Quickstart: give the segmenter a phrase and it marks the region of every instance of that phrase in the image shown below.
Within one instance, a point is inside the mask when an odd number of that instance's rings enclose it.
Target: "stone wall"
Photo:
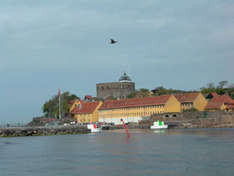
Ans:
[[[152,116],[151,120],[148,121],[148,123],[153,123],[153,121],[161,120],[164,121],[173,127],[180,128],[233,128],[234,126],[234,112],[226,112],[219,111],[215,112],[185,112],[181,113],[161,114]]]
[[[96,88],[97,98],[101,98],[104,99],[108,97],[120,98],[124,98],[128,96],[130,94],[134,92],[135,92],[135,83],[133,82],[115,82],[111,83],[100,83],[96,85]]]

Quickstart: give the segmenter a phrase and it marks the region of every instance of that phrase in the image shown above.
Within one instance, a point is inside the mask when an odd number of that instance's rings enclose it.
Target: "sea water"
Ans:
[[[0,176],[77,176],[81,175],[88,176],[152,176],[196,176],[200,175],[209,176],[234,176],[234,129],[185,129],[181,130],[177,129],[161,131],[139,130],[129,130],[131,136],[128,138],[124,130],[105,131],[101,133],[95,134],[67,135],[30,137],[6,138],[0,138]]]

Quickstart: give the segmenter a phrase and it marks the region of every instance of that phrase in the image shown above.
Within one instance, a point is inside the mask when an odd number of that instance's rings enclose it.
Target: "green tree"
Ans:
[[[58,118],[59,114],[59,97],[57,94],[55,97],[54,95],[51,99],[44,103],[43,107],[42,108],[43,112],[46,117],[53,117]],[[79,99],[80,98],[73,94],[71,96],[69,92],[65,92],[60,95],[60,105],[63,118],[69,115],[69,103],[70,101],[75,99]]]
[[[127,96],[127,98],[135,98],[137,93],[136,91],[132,93]]]
[[[132,93],[127,96],[127,98],[138,98],[143,97],[150,96],[150,91],[148,89],[144,88],[141,88]]]
[[[229,96],[233,99],[234,99],[234,84],[232,84],[226,89]]]
[[[157,87],[153,90],[152,91],[154,96],[156,96],[168,94],[185,93],[186,91],[183,90],[171,89],[172,88],[168,89],[167,89],[162,86],[158,86],[160,87]]]
[[[224,80],[226,81],[220,81],[218,84],[217,88],[219,88],[223,89],[228,83],[228,81]]]
[[[228,81],[224,80],[226,81],[220,81],[216,87],[214,84],[215,83],[211,83],[207,84],[207,87],[203,87],[202,86],[201,91],[203,94],[207,94],[210,93],[215,92],[220,95],[225,94],[229,95],[233,100],[234,98],[234,84],[230,84],[228,87]]]
[[[143,97],[149,96],[150,95],[150,91],[149,90],[145,88],[141,88],[139,91],[139,94]]]
[[[204,94],[213,93],[211,92],[216,92],[216,88],[214,83],[209,83],[208,82],[207,87],[203,87],[201,88],[201,92]]]

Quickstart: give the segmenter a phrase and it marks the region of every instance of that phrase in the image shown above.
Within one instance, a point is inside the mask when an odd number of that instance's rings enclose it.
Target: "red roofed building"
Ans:
[[[75,107],[79,106],[80,102],[80,100],[79,99],[75,99],[69,102],[70,107],[69,105],[69,112],[71,113]]]
[[[215,92],[211,92],[213,93],[209,93],[206,97],[206,99],[210,100],[215,97],[220,96]]]
[[[225,95],[221,95],[221,96],[216,94],[211,94],[216,96],[211,97],[213,98],[208,102],[208,103],[206,107],[206,110],[211,111],[221,110],[226,111],[233,111],[234,109],[234,100],[229,97],[230,96]]]
[[[84,100],[89,101],[93,98],[92,97],[91,95],[85,95]]]
[[[121,124],[121,119],[122,119],[126,122],[136,122],[140,121],[144,117],[148,117],[152,115],[153,114],[169,112],[180,112],[180,104],[176,98],[172,95],[163,95],[161,96],[148,97],[140,98],[125,99],[115,100],[109,100],[105,101],[99,109],[99,121],[102,122]]]
[[[78,123],[89,123],[98,122],[98,109],[102,104],[102,102],[94,101],[96,102],[91,102],[79,101],[79,104],[76,106],[74,108],[71,113],[73,114],[74,118],[76,118]]]
[[[204,96],[201,93],[197,92],[193,92],[195,93],[190,93],[176,94],[174,95],[176,98],[181,104],[181,111],[187,111],[185,110],[195,109],[199,111],[204,111],[207,104],[208,103]]]

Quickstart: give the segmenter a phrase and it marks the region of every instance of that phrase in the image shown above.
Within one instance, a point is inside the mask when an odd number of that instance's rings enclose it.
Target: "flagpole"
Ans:
[[[61,95],[60,88],[58,93],[59,99],[59,119],[61,119],[61,104],[60,106],[61,102],[61,97],[60,99]]]
[[[61,100],[60,95],[59,97],[59,119],[61,119],[61,104],[60,106],[61,102],[60,104]]]

